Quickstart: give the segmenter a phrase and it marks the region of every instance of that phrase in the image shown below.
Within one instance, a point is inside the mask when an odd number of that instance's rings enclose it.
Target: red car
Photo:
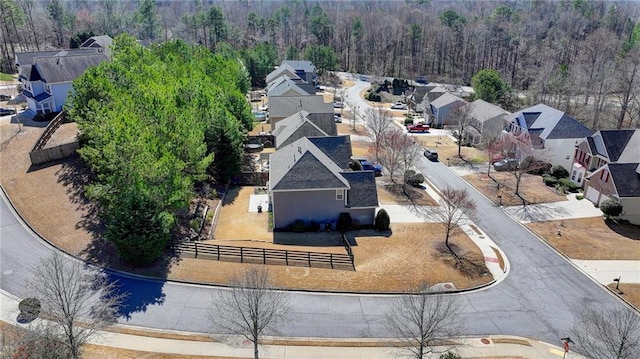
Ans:
[[[418,123],[418,124],[411,125],[407,125],[407,131],[410,132],[420,132],[424,133],[425,132],[429,132],[430,128],[430,126],[422,123]]]

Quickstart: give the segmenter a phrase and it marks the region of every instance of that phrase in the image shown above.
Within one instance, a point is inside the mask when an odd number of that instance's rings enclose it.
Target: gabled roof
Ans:
[[[276,128],[273,132],[276,141],[276,149],[304,137],[321,136],[327,136],[329,135],[311,121],[308,117],[308,112],[304,111],[301,111],[276,123]]]
[[[321,150],[307,138],[302,138],[280,149],[270,155],[270,178],[269,183],[271,191],[283,191],[329,189],[350,189],[348,181],[341,174],[341,168],[337,165]]]
[[[48,51],[28,52],[16,53],[16,63],[21,66],[26,64],[33,65],[34,59],[39,58],[45,57],[64,56],[81,56],[99,53],[99,49],[95,48],[77,48],[75,49],[54,50]]]
[[[267,88],[267,92],[268,96],[304,96],[309,94],[297,85],[293,80],[286,76],[282,76],[273,81]]]
[[[347,197],[347,203],[350,208],[369,208],[378,206],[378,199],[375,179],[375,175],[373,171],[355,171],[353,172],[343,172],[342,174],[347,180],[351,188],[348,192]]]
[[[266,80],[267,84],[268,84],[282,76],[286,76],[292,79],[300,79],[296,74],[294,69],[290,66],[286,64],[285,64],[278,67],[271,72],[266,76]]]
[[[348,169],[352,154],[351,144],[349,135],[343,135],[341,136],[308,137],[308,139],[320,149],[335,163],[340,167],[344,169]]]
[[[95,36],[91,37],[83,42],[80,46],[81,48],[92,47],[96,47],[100,48],[107,49],[112,45],[113,40],[110,36],[106,35],[101,35],[99,36]]]
[[[306,110],[310,113],[335,113],[331,103],[325,103],[323,97],[319,95],[307,95],[305,96],[277,96],[273,97],[269,96],[269,116],[272,118],[284,118],[289,116],[302,110]]]
[[[22,73],[20,76],[22,78],[29,81],[41,81],[42,79],[37,69],[33,69],[33,65],[29,64],[24,64],[26,65],[21,65]]]
[[[599,131],[599,134],[594,135],[594,141],[598,150],[598,154],[608,158],[610,162],[617,162],[625,150],[635,132],[640,132],[637,130],[624,129],[626,130],[603,130]],[[635,148],[636,152],[635,161],[631,159],[632,162],[640,161],[640,149]]]
[[[627,163],[623,164],[610,164],[608,165],[610,173],[618,195],[619,198],[628,197],[640,197],[640,174],[637,170],[639,165],[638,163]]]
[[[82,56],[61,56],[38,58],[34,58],[34,66],[38,71],[45,82],[50,83],[58,83],[71,82],[82,74],[90,67],[95,66],[108,59],[106,55],[101,53]]]
[[[464,109],[469,109],[468,115],[481,122],[485,122],[488,120],[501,116],[506,117],[510,113],[495,105],[481,99],[479,99],[463,106]]]
[[[507,122],[516,123],[525,130],[529,130],[534,128],[543,130],[539,133],[539,137],[544,140],[551,139],[576,138],[584,138],[593,134],[593,131],[563,112],[544,104],[539,104],[514,113],[507,117]]]
[[[312,73],[316,72],[316,68],[311,61],[286,60],[282,60],[281,66],[283,65],[287,65],[294,69],[294,73],[295,71],[296,70],[302,70],[307,73]]]
[[[466,103],[466,101],[454,95],[447,92],[448,93],[445,93],[441,96],[431,102],[432,107],[441,108],[457,102],[461,102]]]

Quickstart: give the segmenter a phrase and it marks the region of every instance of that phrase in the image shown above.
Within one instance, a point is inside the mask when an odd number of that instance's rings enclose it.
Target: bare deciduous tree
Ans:
[[[467,140],[473,119],[471,116],[471,112],[473,108],[474,104],[468,104],[456,107],[446,119],[444,125],[451,130],[457,140],[458,153],[458,157],[462,159],[461,150],[462,144],[467,141]]]
[[[52,325],[63,333],[62,343],[68,348],[70,357],[79,359],[82,346],[99,330],[115,322],[119,308],[124,298],[117,290],[117,283],[111,281],[103,274],[90,267],[85,267],[80,261],[68,258],[57,252],[41,262],[34,270],[34,279],[27,284],[34,296],[42,303],[42,310],[50,320],[48,325]],[[38,330],[45,330],[48,334],[52,330],[45,325]]]
[[[625,308],[612,309],[587,307],[581,314],[573,329],[576,345],[582,349],[582,353],[589,358],[601,358],[624,359],[640,358],[640,317],[635,311]]]
[[[382,144],[384,134],[391,128],[392,120],[388,111],[381,107],[375,107],[366,109],[365,127],[374,144],[374,153],[376,161],[381,161],[379,156]]]
[[[420,359],[432,351],[434,345],[439,344],[444,340],[458,336],[462,333],[463,323],[459,316],[461,306],[457,297],[432,291],[424,284],[419,289],[417,294],[408,294],[397,297],[391,310],[385,317],[387,329],[402,342],[402,349],[409,352],[412,357]]]
[[[398,128],[390,128],[383,133],[379,139],[380,150],[377,154],[379,163],[389,171],[391,181],[394,181],[393,175],[400,171],[405,171],[411,167],[415,159],[418,157],[420,150],[419,146],[415,143],[414,139]]]
[[[445,245],[452,255],[457,259],[459,259],[458,255],[450,245],[450,238],[460,231],[460,226],[466,223],[477,216],[477,209],[476,202],[470,198],[469,192],[465,189],[458,189],[446,188],[441,193],[441,198],[439,201],[439,206],[428,207],[425,211],[425,216],[430,219],[442,224],[445,229]]]
[[[285,320],[289,307],[289,302],[285,292],[275,290],[270,280],[268,271],[263,267],[254,266],[249,268],[240,276],[234,278],[230,281],[231,289],[221,291],[212,300],[212,308],[209,314],[209,318],[215,328],[223,330],[232,334],[242,335],[254,344],[254,358],[259,359],[258,349],[263,336],[267,334],[277,334],[279,325]]]

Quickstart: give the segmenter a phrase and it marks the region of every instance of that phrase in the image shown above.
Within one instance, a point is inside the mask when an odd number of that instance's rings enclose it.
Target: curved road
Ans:
[[[462,302],[467,335],[507,334],[534,338],[551,343],[558,343],[560,337],[571,336],[569,329],[582,308],[590,304],[609,307],[621,307],[632,310],[576,268],[526,229],[517,223],[441,163],[433,163],[423,158],[417,166],[439,189],[448,186],[459,188],[468,188],[478,203],[479,218],[475,223],[496,242],[509,258],[511,270],[507,278],[498,284],[480,291],[458,295]],[[393,296],[375,295],[352,295],[317,293],[291,292],[292,318],[281,330],[281,335],[293,337],[385,337],[389,335],[384,326],[384,315],[392,304]],[[119,323],[144,327],[197,332],[210,332],[210,326],[206,319],[212,293],[225,288],[151,280],[112,272],[111,276],[122,284],[123,290],[131,293]],[[54,250],[29,230],[8,205],[3,193],[0,208],[0,288],[19,297],[26,297],[24,284],[30,275],[30,268]]]

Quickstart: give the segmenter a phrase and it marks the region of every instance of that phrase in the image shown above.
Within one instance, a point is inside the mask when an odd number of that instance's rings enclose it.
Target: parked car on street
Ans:
[[[405,110],[407,109],[407,105],[399,102],[397,102],[391,105],[391,109],[401,110]]]
[[[343,108],[344,106],[345,105],[341,102],[334,102],[333,105],[334,108]]]
[[[0,108],[0,116],[2,116],[16,114],[16,113],[15,109],[9,108]]]
[[[0,101],[7,101],[11,99],[11,96],[4,94],[0,94]]]
[[[374,164],[370,162],[365,158],[361,157],[352,157],[352,160],[357,161],[361,164],[362,169],[365,171],[373,171],[376,177],[382,175],[382,166],[378,164]]]
[[[342,123],[342,118],[340,116],[334,115],[334,119],[335,123]]]
[[[430,126],[422,123],[417,123],[419,124],[411,124],[407,125],[407,131],[410,132],[420,132],[422,133],[429,132],[430,128]]]
[[[496,171],[512,171],[518,168],[519,163],[518,159],[512,158],[507,158],[493,163],[493,166]]]
[[[438,161],[438,154],[436,150],[430,149],[425,149],[424,152],[424,156],[431,161]]]

